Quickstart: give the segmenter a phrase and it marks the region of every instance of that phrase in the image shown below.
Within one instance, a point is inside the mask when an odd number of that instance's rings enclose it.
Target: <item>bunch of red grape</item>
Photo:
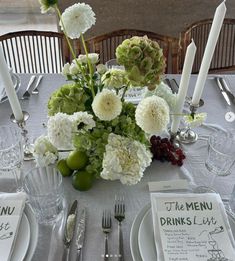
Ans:
[[[162,162],[166,161],[171,162],[172,165],[176,165],[181,166],[183,165],[183,161],[185,158],[185,156],[180,148],[175,148],[172,143],[172,141],[167,138],[161,138],[160,136],[156,136],[154,135],[150,138],[151,146],[151,150],[154,159],[159,160]]]

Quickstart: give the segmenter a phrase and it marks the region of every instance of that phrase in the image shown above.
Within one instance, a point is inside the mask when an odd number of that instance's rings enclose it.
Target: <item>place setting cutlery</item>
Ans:
[[[215,79],[220,90],[224,98],[228,105],[231,105],[231,103],[235,104],[235,96],[232,92],[227,83],[224,77],[218,76],[216,77],[215,78]]]
[[[124,253],[123,242],[122,223],[125,218],[125,208],[124,197],[122,196],[115,196],[114,215],[115,220],[117,220],[118,226],[118,249],[117,254],[109,254],[109,246],[108,248],[109,240],[109,234],[111,233],[112,229],[112,218],[111,211],[109,210],[104,210],[102,216],[102,230],[105,236],[104,251],[103,259],[104,261],[108,261],[110,256],[111,257],[117,257],[116,261],[117,260],[120,261],[124,261]]]
[[[36,95],[39,93],[38,87],[43,77],[42,75],[39,76],[35,85],[31,93],[30,92],[31,87],[33,84],[36,78],[36,75],[32,75],[27,86],[26,90],[23,95],[22,94],[21,100],[28,100],[30,98],[31,94]]]

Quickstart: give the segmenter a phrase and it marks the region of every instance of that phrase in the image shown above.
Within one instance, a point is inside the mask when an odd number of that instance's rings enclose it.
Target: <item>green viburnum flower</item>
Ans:
[[[147,36],[141,37],[136,36],[129,39],[124,40],[121,45],[118,46],[116,50],[116,55],[118,64],[123,65],[127,73],[128,78],[133,86],[148,86],[149,89],[154,89],[156,85],[160,83],[161,77],[164,72],[166,64],[164,55],[158,43],[147,38]]]
[[[128,85],[129,80],[128,82],[127,76],[125,70],[117,69],[110,69],[103,75],[102,76],[101,80],[104,85],[104,87],[110,87],[118,89],[122,88],[124,86]]]
[[[48,112],[49,116],[53,116],[55,114],[59,112],[62,112],[70,115],[74,113],[74,112],[83,111],[89,109],[89,104],[91,104],[91,102],[89,102],[90,96],[89,94],[85,92],[85,88],[82,88],[78,85],[74,83],[70,84],[66,84],[61,87],[53,93],[52,94],[48,102]]]
[[[58,2],[58,0],[39,0],[39,2],[41,6],[41,13],[47,13],[47,12],[52,10]]]

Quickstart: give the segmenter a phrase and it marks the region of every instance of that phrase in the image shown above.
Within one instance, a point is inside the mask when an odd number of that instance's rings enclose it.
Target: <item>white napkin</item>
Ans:
[[[0,194],[0,257],[1,261],[10,261],[12,252],[13,250],[16,237],[21,219],[24,207],[25,206],[26,194],[22,192],[18,192],[20,193],[6,193]]]
[[[151,198],[152,212],[154,231],[155,243],[157,250],[158,260],[164,261],[169,260],[195,260],[199,261],[212,260],[215,253],[222,259],[219,260],[235,260],[235,244],[227,216],[221,199],[219,195],[214,193],[196,194],[156,193],[152,193]]]

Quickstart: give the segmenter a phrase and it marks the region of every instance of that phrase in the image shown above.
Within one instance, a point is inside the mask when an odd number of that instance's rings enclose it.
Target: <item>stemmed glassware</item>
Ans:
[[[0,169],[1,175],[3,175],[5,179],[5,176],[12,176],[15,180],[17,189],[15,190],[20,191],[22,190],[22,175],[23,153],[23,143],[22,136],[20,131],[18,127],[12,126],[0,126]]]

